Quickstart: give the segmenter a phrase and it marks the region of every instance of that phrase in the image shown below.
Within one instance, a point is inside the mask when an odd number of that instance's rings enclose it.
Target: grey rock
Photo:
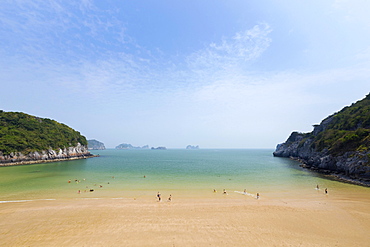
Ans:
[[[88,152],[87,148],[79,143],[74,147],[70,147],[62,149],[60,148],[57,152],[50,148],[47,150],[43,150],[39,151],[31,152],[26,155],[20,152],[15,153],[13,152],[8,155],[4,155],[0,151],[0,164],[5,163],[19,162],[36,161],[42,161],[58,159],[67,159],[79,157],[88,157],[93,155]]]
[[[347,152],[341,155],[335,156],[329,153],[327,149],[325,149],[320,152],[315,151],[312,147],[313,138],[304,138],[306,134],[293,132],[286,142],[281,144],[278,144],[273,155],[277,157],[286,157],[298,160],[304,165],[302,166],[316,171],[333,174],[338,177],[349,182],[363,185],[370,186],[370,166],[365,164],[369,164],[370,151],[364,151],[362,152],[356,151]],[[324,130],[326,122],[323,127],[315,126],[314,135]]]

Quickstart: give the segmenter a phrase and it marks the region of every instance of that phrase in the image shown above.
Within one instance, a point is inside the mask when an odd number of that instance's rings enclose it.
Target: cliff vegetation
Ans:
[[[78,146],[78,145],[87,146],[87,142],[86,138],[76,131],[66,125],[50,119],[37,117],[19,112],[5,112],[0,109],[0,151],[4,155],[8,155],[12,153],[19,152],[26,154],[33,152],[44,150],[55,149],[55,150]]]
[[[295,158],[300,160],[306,167],[328,173],[341,174],[344,179],[357,181],[358,183],[370,185],[370,93],[365,98],[349,106],[345,107],[340,111],[326,118],[318,125],[314,125],[314,130],[309,133],[303,133],[293,132],[289,137],[286,142],[278,145],[274,154],[274,156]]]

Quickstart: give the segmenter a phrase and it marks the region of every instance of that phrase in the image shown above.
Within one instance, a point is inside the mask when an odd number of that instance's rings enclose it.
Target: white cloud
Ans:
[[[74,2],[58,1],[44,1],[36,0],[34,1],[17,1],[10,3],[0,3],[0,37],[1,35],[0,44],[4,44],[0,48],[10,56],[18,53],[33,59],[31,62],[35,62],[46,57],[55,61],[60,61],[67,63],[78,58],[84,57],[88,59],[101,57],[110,52],[114,52],[122,50],[123,44],[130,43],[130,39],[125,34],[126,27],[124,23],[117,18],[118,12],[99,9],[94,6],[92,1],[87,0]]]
[[[217,71],[221,69],[223,70],[232,68],[236,66],[242,66],[246,63],[256,59],[269,47],[271,40],[267,35],[272,31],[268,24],[264,23],[264,24],[255,25],[252,29],[236,33],[233,37],[223,38],[221,44],[212,43],[207,47],[190,55],[187,59],[188,66],[196,71],[205,70]]]
[[[250,143],[252,140],[243,140],[247,135],[251,139],[259,140],[261,146],[266,145],[274,146],[274,143],[282,142],[292,130],[307,132],[312,130],[312,124],[318,123],[329,115],[362,98],[370,91],[369,76],[370,68],[359,66],[351,68],[339,69],[308,74],[302,71],[270,72],[253,76],[249,75],[230,75],[230,78],[213,82],[203,86],[194,91],[193,99],[198,105],[199,116],[204,128],[217,128],[222,126],[222,132],[227,132],[227,136],[241,143]],[[244,133],[247,129],[248,134]]]

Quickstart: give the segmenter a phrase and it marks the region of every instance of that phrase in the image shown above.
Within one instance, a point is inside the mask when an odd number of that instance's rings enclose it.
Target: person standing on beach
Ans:
[[[161,200],[161,195],[159,191],[157,194],[158,202],[162,201]]]

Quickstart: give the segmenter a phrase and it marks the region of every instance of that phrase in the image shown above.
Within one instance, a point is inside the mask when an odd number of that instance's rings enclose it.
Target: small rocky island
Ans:
[[[319,125],[314,125],[313,131],[309,133],[304,133],[292,132],[286,142],[278,145],[273,155],[277,157],[287,157],[301,161],[303,167],[319,172],[334,176],[338,179],[357,184],[366,186],[370,186],[370,93],[365,98],[324,119]]]
[[[167,148],[162,146],[158,146],[160,147],[151,147],[151,150],[167,150]]]
[[[141,146],[134,146],[130,144],[124,143],[121,144],[117,146],[116,145],[116,149],[129,149],[144,150],[148,149],[155,150],[166,150],[166,147],[153,147],[149,148],[149,145]]]
[[[76,131],[66,125],[50,119],[37,117],[19,112],[5,112],[0,109],[0,166],[19,165],[38,163],[86,158],[95,156],[88,152],[86,138]]]
[[[190,150],[199,149],[199,146],[198,145],[196,146],[189,145],[185,148],[188,149],[192,149]]]
[[[134,146],[130,144],[124,143],[121,144],[115,147],[117,149],[149,149],[149,146],[147,145],[143,146],[139,147],[141,146]]]
[[[87,140],[88,144],[88,149],[91,150],[104,150],[106,149],[104,143],[101,142],[94,139],[90,140]]]

